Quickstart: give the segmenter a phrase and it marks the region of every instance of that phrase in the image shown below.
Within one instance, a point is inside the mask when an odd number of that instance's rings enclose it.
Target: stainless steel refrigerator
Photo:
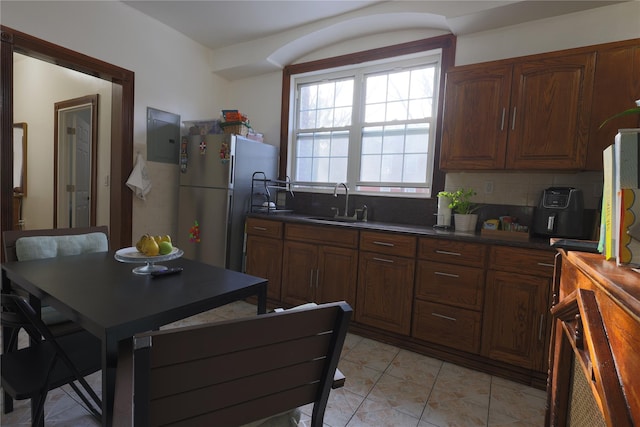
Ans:
[[[184,257],[201,261],[205,263],[238,271],[243,270],[243,253],[245,217],[250,208],[250,204],[253,173],[257,171],[264,172],[269,179],[277,179],[278,148],[269,144],[258,142],[236,135],[216,134],[217,135],[190,136],[181,143],[178,219],[178,233],[173,244],[184,250]]]

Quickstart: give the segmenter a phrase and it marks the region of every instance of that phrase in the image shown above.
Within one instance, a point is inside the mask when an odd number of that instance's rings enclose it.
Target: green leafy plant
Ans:
[[[606,119],[599,127],[600,130],[605,124],[614,119],[617,118],[625,116],[635,114],[639,114],[640,116],[640,99],[635,101],[635,102],[637,106],[633,108],[623,111],[612,116]]]
[[[471,197],[477,194],[473,189],[467,189],[461,188],[453,192],[442,191],[438,193],[438,197],[448,197],[451,201],[448,207],[456,213],[461,214],[471,214],[480,207],[471,201]]]

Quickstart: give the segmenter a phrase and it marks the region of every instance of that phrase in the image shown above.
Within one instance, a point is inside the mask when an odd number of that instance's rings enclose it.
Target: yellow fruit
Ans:
[[[165,235],[161,237],[161,241],[166,242],[172,243],[170,235]]]
[[[171,243],[166,241],[162,241],[159,245],[159,254],[161,255],[165,255],[170,253],[173,249],[173,247]]]
[[[157,256],[159,253],[159,247],[155,240],[152,238],[147,238],[143,243],[142,249],[142,253],[146,256]]]
[[[136,244],[136,248],[139,252],[143,252],[143,248],[144,244],[147,239],[152,238],[147,234],[143,234],[145,235],[142,235]]]

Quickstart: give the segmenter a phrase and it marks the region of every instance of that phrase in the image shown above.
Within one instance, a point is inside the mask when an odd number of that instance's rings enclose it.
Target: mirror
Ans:
[[[27,123],[15,123],[13,126],[13,145],[14,161],[13,166],[14,170],[13,177],[13,189],[14,195],[25,197],[27,192]]]

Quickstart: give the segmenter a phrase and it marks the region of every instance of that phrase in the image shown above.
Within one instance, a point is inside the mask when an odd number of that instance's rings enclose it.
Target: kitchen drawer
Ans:
[[[415,297],[431,301],[479,311],[482,310],[484,293],[485,273],[484,269],[419,260],[417,264]]]
[[[360,249],[367,251],[404,257],[415,257],[416,247],[416,237],[399,234],[375,232],[366,231],[362,231],[360,237]]]
[[[554,251],[549,251],[530,249],[501,246],[493,246],[491,249],[490,262],[490,269],[526,274],[538,275],[546,277],[553,277],[555,253]]]
[[[305,225],[299,224],[286,224],[284,233],[287,240],[295,240],[303,242],[323,244],[334,246],[353,248],[357,248],[358,242],[358,230],[348,230],[342,227],[334,226]]]
[[[414,304],[414,313],[412,335],[415,338],[473,353],[479,353],[481,336],[481,323],[482,317],[480,312],[473,311],[424,301],[416,300]]]
[[[246,225],[246,233],[250,235],[254,235],[273,238],[280,239],[282,238],[283,230],[283,223],[280,221],[274,221],[257,218],[247,218]]]
[[[454,264],[484,268],[488,253],[488,245],[471,243],[442,239],[420,238],[418,245],[418,258],[426,260]]]

